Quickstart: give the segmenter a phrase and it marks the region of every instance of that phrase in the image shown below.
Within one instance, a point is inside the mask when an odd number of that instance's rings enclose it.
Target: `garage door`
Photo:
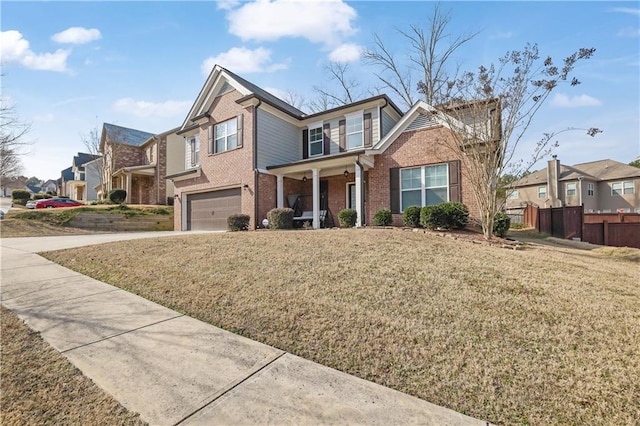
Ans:
[[[241,213],[241,193],[240,188],[234,189],[187,195],[187,230],[227,230],[227,217],[233,214]]]

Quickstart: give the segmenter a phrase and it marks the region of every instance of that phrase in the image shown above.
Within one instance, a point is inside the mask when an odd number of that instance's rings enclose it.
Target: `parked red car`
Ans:
[[[70,207],[78,206],[82,206],[84,204],[77,201],[71,199],[65,198],[53,198],[40,200],[36,203],[35,209],[45,208]]]

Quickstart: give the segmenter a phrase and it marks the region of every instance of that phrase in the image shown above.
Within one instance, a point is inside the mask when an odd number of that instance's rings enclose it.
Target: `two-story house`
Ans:
[[[224,68],[215,66],[176,134],[182,138],[170,151],[184,159],[184,168],[166,176],[175,186],[175,229],[185,230],[206,229],[226,229],[226,219],[231,214],[242,213],[250,215],[250,228],[259,227],[269,210],[276,207],[289,207],[311,212],[313,228],[337,223],[337,214],[342,208],[353,208],[358,212],[357,226],[371,223],[373,215],[381,208],[392,209],[395,224],[402,224],[401,210],[410,205],[424,205],[447,201],[471,201],[459,159],[442,143],[451,137],[451,131],[428,104],[420,102],[405,114],[384,94],[314,114],[306,114]]]
[[[107,123],[104,123],[101,135],[100,150],[103,154],[104,158],[101,183],[97,186],[101,198],[106,198],[109,192],[114,189],[124,189],[127,193],[126,202],[138,204],[170,204],[173,200],[173,185],[163,178],[167,173],[167,136],[173,134],[173,130],[156,135],[151,133]]]
[[[572,166],[562,165],[555,156],[548,163],[547,168],[535,172],[515,182],[507,192],[506,209],[516,209],[528,204],[534,204],[540,207],[546,207],[575,206],[584,205],[584,211],[588,213],[640,212],[640,169],[629,165],[608,159],[578,164]]]
[[[100,179],[100,169],[99,165],[102,160],[101,156],[84,153],[78,153],[72,160],[71,172],[73,175],[72,179],[65,180],[66,187],[64,191],[64,195],[76,200],[85,202],[97,199],[96,187]]]

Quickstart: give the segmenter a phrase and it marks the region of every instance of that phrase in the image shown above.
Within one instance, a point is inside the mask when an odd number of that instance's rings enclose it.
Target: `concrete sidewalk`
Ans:
[[[151,424],[167,425],[182,424],[384,424],[487,425],[484,422],[370,382],[337,371],[220,329],[189,317],[112,286],[85,276],[48,261],[34,253],[44,251],[137,238],[158,238],[178,233],[160,233],[112,234],[54,237],[1,239],[1,271],[0,302],[14,312],[99,386]]]

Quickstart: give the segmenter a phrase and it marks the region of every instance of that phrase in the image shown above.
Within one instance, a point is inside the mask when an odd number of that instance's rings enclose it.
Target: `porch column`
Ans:
[[[313,229],[320,229],[319,203],[320,204],[319,179],[319,175],[320,169],[312,169],[312,184],[313,206]]]
[[[283,185],[283,175],[278,175],[276,176],[277,180],[277,208],[283,208],[284,204],[283,199],[283,190],[284,192]]]
[[[356,223],[356,227],[362,227],[363,223],[364,223],[363,218],[363,170],[361,165],[356,162],[355,165],[355,190],[356,206],[357,218]]]
[[[131,203],[131,187],[132,189],[131,175],[130,173],[126,173],[125,177],[126,181],[126,203],[129,204]]]

